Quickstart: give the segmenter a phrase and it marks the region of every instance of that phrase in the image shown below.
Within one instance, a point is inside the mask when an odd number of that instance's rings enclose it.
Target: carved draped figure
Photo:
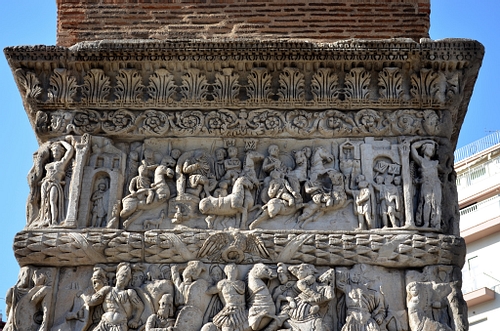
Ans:
[[[39,214],[34,223],[39,226],[49,226],[61,224],[64,220],[65,215],[64,190],[61,183],[65,175],[63,163],[59,161],[48,163],[45,167],[46,171],[46,175],[41,183],[41,205]],[[51,207],[51,199],[54,199],[54,205]]]
[[[345,300],[347,310],[346,314],[347,314],[346,322],[340,331],[380,331],[380,327],[376,320],[376,319],[385,315],[385,309],[383,299],[377,291],[369,289],[362,285],[346,285]]]

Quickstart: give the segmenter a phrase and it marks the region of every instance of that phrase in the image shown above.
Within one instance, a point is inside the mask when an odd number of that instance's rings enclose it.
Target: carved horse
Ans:
[[[262,207],[262,211],[258,217],[250,224],[249,229],[252,230],[256,228],[259,224],[275,217],[281,215],[287,216],[292,215],[302,208],[304,204],[303,203],[292,205],[294,206],[289,206],[288,203],[279,198],[272,198]]]
[[[261,330],[273,320],[276,318],[276,307],[268,287],[264,280],[268,280],[276,278],[277,276],[276,272],[268,266],[261,263],[256,263],[248,273],[248,286],[247,288],[249,297],[248,298],[249,313],[248,320],[251,330]]]
[[[311,159],[310,178],[313,181],[317,180],[317,176],[325,174],[329,169],[324,168],[324,163],[329,163],[334,160],[334,156],[326,150],[323,146],[320,146],[315,148]]]
[[[254,187],[254,183],[245,176],[237,178],[233,186],[231,194],[226,196],[217,198],[210,196],[202,199],[199,203],[199,209],[202,214],[209,215],[206,219],[207,223],[211,224],[213,217],[212,215],[227,216],[232,216],[241,214],[241,224],[246,224],[248,216],[248,210],[245,202],[246,192]]]

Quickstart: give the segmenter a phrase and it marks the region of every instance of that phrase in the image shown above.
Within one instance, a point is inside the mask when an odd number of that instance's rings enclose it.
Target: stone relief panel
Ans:
[[[57,47],[9,48],[5,50],[40,144],[28,177],[29,187],[26,228],[15,237],[14,251],[21,268],[18,283],[7,293],[8,330],[93,331],[143,330],[168,331],[305,331],[380,331],[467,330],[466,306],[461,295],[459,266],[463,264],[466,243],[460,238],[452,152],[482,54],[482,46],[470,41],[415,42],[393,40],[389,41],[344,41],[322,45],[299,42],[175,42],[147,41],[132,44],[113,41],[77,45],[69,49]]]
[[[170,138],[154,138],[132,143],[121,142],[116,144],[108,138],[85,135],[81,137],[67,136],[66,140],[52,141],[42,145],[34,157],[34,165],[28,177],[31,189],[27,213],[27,228],[38,228],[64,226],[77,227],[121,228],[134,231],[187,228],[220,230],[232,228],[241,229],[293,229],[343,231],[384,229],[388,230],[423,229],[446,232],[450,228],[442,216],[443,187],[447,185],[438,152],[441,146],[447,151],[447,140],[412,138],[379,138],[375,137],[296,140],[291,147],[287,139],[215,139],[193,138],[186,140]]]
[[[138,139],[146,137],[185,136],[195,135],[217,137],[255,137],[278,136],[298,138],[306,136],[311,138],[328,136],[337,137],[414,135],[448,137],[451,133],[451,117],[449,112],[429,109],[424,111],[409,109],[402,109],[395,111],[376,111],[372,109],[364,109],[357,111],[344,111],[332,109],[323,111],[302,109],[289,110],[267,109],[249,110],[244,108],[237,110],[231,109],[174,111],[121,109],[114,111],[100,111],[82,108],[74,111],[56,112],[39,111],[37,115],[36,128],[38,134],[48,137],[64,134],[74,134],[81,135],[85,133],[107,135],[111,137],[126,133]]]
[[[49,269],[26,266],[21,269],[18,283],[10,289],[7,296],[9,315],[7,326],[10,331],[25,327],[57,331],[70,330],[99,330],[112,328],[135,330],[191,330],[195,331],[238,330],[322,330],[326,331],[365,330],[409,331],[424,330],[465,330],[466,318],[459,304],[463,299],[458,288],[460,280],[460,269],[452,266],[436,265],[408,271],[359,263],[351,266],[317,266],[307,263],[259,263],[247,265],[230,263],[225,264],[205,263],[195,259],[184,264],[138,263],[100,264]],[[29,303],[23,311],[16,311],[16,301]],[[22,314],[30,314],[34,319],[21,319]]]

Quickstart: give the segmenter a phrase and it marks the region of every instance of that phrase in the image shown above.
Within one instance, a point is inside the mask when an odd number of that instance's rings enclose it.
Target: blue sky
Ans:
[[[12,245],[15,234],[24,228],[25,220],[25,203],[28,192],[26,175],[32,165],[31,156],[38,146],[35,137],[23,108],[20,96],[5,58],[0,55],[0,85],[2,93],[1,106],[2,121],[0,123],[0,154],[3,160],[0,164],[0,182],[4,188],[0,190],[0,209],[2,213],[0,237],[0,250],[3,261],[2,270],[0,274],[0,309],[5,318],[5,294],[8,288],[15,284],[19,267],[13,255]],[[459,139],[458,147],[474,141],[494,131],[500,130],[500,103],[495,103],[493,96],[500,92],[494,90],[500,76],[500,67],[496,62],[500,57],[500,0],[431,0],[431,26],[430,35],[432,39],[453,38],[463,38],[476,39],[486,46],[486,54],[463,127]],[[0,47],[18,45],[55,44],[56,34],[56,0],[0,0],[2,11],[0,22]]]

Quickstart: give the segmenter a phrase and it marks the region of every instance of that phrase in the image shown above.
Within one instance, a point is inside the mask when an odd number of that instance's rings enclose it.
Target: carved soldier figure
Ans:
[[[89,300],[88,305],[93,306],[102,305],[104,312],[98,325],[93,331],[106,331],[110,330],[123,331],[128,331],[129,328],[136,329],[139,325],[140,319],[144,308],[144,304],[133,289],[126,289],[127,284],[129,283],[132,277],[130,264],[123,262],[118,265],[116,275],[116,283],[115,287],[105,286],[95,293]]]
[[[433,308],[441,308],[442,302],[441,304],[442,298],[446,298],[451,293],[452,289],[449,283],[438,284],[431,282],[411,282],[406,286],[407,294],[407,301],[409,322],[411,331],[452,331],[452,329],[447,325],[435,320],[433,316]]]
[[[186,183],[184,183],[185,178],[182,177],[177,179],[183,181],[183,183],[178,183],[178,194],[189,193],[199,197],[203,191],[205,197],[211,196],[210,191],[214,188],[216,181],[213,181],[214,183],[209,179],[213,177],[211,173],[210,166],[208,162],[207,157],[202,151],[196,151],[193,155],[185,160],[182,165],[178,165],[180,169],[180,173],[187,175],[188,188],[186,188]]]
[[[172,294],[164,294],[159,301],[159,307],[156,314],[149,316],[146,322],[145,329],[147,331],[167,331],[172,330],[173,325],[175,320],[172,318],[174,315],[174,311],[173,298]]]
[[[98,190],[94,191],[91,197],[91,200],[93,204],[92,215],[92,227],[102,227],[106,226],[106,220],[108,212],[108,201],[107,190],[108,192],[107,186],[105,182],[100,182],[98,185]]]
[[[247,330],[248,324],[247,313],[245,309],[245,284],[242,280],[237,280],[238,271],[235,264],[229,264],[224,269],[227,279],[220,280],[217,284],[217,288],[223,301],[224,307],[213,319],[213,323],[220,331],[242,331]]]
[[[172,266],[172,278],[179,295],[175,297],[176,305],[178,308],[177,316],[174,327],[174,331],[199,331],[203,324],[204,315],[210,302],[212,295],[218,292],[217,287],[211,287],[207,281],[199,276],[206,269],[204,264],[198,261],[190,261],[182,273],[182,279],[177,265]]]
[[[284,178],[284,174],[277,170],[273,170],[270,174],[271,180],[269,183],[268,194],[269,198],[276,198],[281,199],[287,202],[288,206],[293,206],[295,203],[294,196],[298,194],[293,189],[289,182]]]
[[[338,279],[337,286],[340,291],[344,292],[347,318],[345,324],[340,331],[380,331],[380,326],[384,321],[386,313],[384,301],[380,293],[376,290],[369,288],[366,284],[362,283],[362,266],[358,264],[353,266],[349,273],[349,279]]]

